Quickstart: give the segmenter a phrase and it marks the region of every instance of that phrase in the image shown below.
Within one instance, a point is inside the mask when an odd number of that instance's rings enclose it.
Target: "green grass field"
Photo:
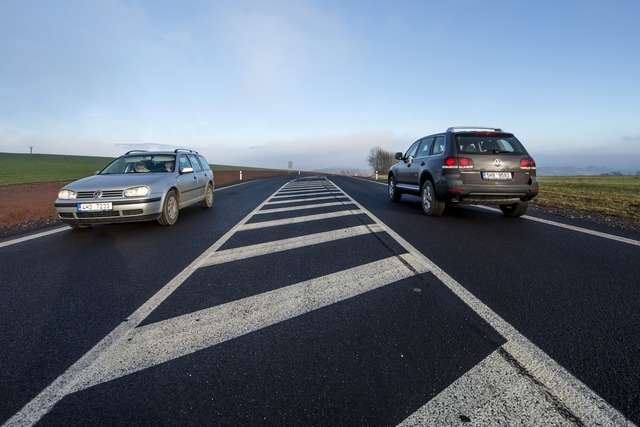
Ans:
[[[22,154],[0,153],[0,185],[24,184],[26,183],[71,181],[91,175],[102,169],[113,160],[113,158],[80,156],[33,154]],[[266,170],[261,168],[244,167],[224,165],[210,165],[213,171],[238,170],[249,171]]]
[[[628,176],[559,176],[539,177],[540,192],[534,203],[541,206],[549,206],[574,209],[631,219],[640,220],[640,176]],[[0,185],[23,184],[27,183],[72,181],[93,174],[114,159],[101,157],[31,154],[20,154],[0,153]],[[259,168],[219,165],[211,165],[213,171],[236,170],[265,170]],[[379,176],[379,180],[386,180],[386,177]]]
[[[542,206],[549,206],[574,209],[631,219],[640,220],[640,176],[620,175],[622,176],[559,176],[539,177],[540,194],[534,199],[534,203]]]

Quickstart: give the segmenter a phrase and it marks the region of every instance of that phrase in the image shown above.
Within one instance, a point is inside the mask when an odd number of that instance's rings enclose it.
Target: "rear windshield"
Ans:
[[[459,135],[456,136],[458,152],[467,154],[478,153],[494,154],[503,153],[526,154],[526,150],[513,134],[488,133],[483,135],[477,134]]]

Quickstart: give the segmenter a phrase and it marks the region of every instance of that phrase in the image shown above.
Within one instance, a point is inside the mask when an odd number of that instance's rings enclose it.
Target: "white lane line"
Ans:
[[[467,305],[508,341],[501,348],[528,372],[566,408],[587,425],[632,425],[623,415],[534,344],[487,306],[398,234],[387,226],[374,215],[348,195],[352,203],[367,215],[415,258],[414,267],[431,272]],[[437,421],[429,418],[438,414],[431,414],[427,403],[419,412],[421,419],[427,421],[422,425],[438,425]],[[454,413],[458,409],[451,405],[450,410]],[[524,412],[528,409],[520,407]],[[512,424],[507,421],[506,425]]]
[[[0,248],[5,247],[35,239],[49,235],[61,232],[62,231],[71,230],[68,226],[63,226],[46,231],[42,232],[28,236],[18,238],[4,242],[0,243]]]
[[[251,212],[197,258],[133,313],[75,363],[8,420],[3,426],[19,426],[32,425],[39,421],[43,416],[51,410],[56,403],[76,389],[76,384],[83,378],[84,372],[88,370],[113,348],[118,345],[131,330],[136,327],[154,310],[163,302],[206,261],[209,255],[217,250],[234,234],[258,211],[265,205],[268,198]],[[271,197],[281,189],[277,189]]]
[[[298,237],[266,242],[264,243],[230,249],[216,251],[209,256],[202,266],[210,266],[254,257],[319,244],[368,234],[381,231],[379,227],[374,224],[369,226],[362,225],[344,229],[340,229],[331,231],[305,235]]]
[[[293,197],[300,198],[306,194],[310,197],[315,197],[319,195],[328,194],[333,194],[335,193],[331,190],[319,190],[317,191],[300,193],[290,194],[279,196],[277,196],[273,197],[274,201],[281,200],[285,200]],[[341,193],[335,192],[336,194],[340,194]]]
[[[558,409],[557,403],[542,391],[537,385],[518,370],[500,350],[496,350],[418,410],[401,423],[401,427],[416,426],[460,426],[465,424],[460,417],[467,417],[466,421],[470,426],[486,425],[557,426],[574,426],[579,423],[568,420]],[[527,408],[526,413],[522,418],[523,408]]]
[[[221,343],[281,322],[415,275],[407,266],[413,264],[412,256],[406,254],[377,261],[235,301],[130,330],[124,339],[89,370],[84,371],[73,392],[139,371]]]
[[[581,227],[565,224],[528,215],[525,215],[521,218],[545,224],[570,230],[603,238],[637,246],[640,246],[640,241],[619,236],[608,233],[599,232]],[[477,205],[473,205],[474,207],[491,211],[501,213],[499,209],[488,206]],[[383,185],[388,185],[385,183],[380,183],[376,182],[376,184]]]
[[[266,221],[245,224],[240,228],[243,230],[247,230],[270,227],[298,223],[334,218],[359,214],[358,209],[349,210],[323,214],[319,214],[296,217],[288,218],[280,220]]]
[[[596,231],[584,228],[561,223],[536,217],[526,215],[521,218],[541,223],[582,233],[591,235],[623,243],[640,246],[640,241],[610,234]],[[487,206],[475,206],[483,209],[498,212],[502,212],[498,209]]]
[[[340,195],[333,195],[329,196],[315,197],[310,198],[298,199],[289,199],[285,200],[269,201],[266,205],[286,204],[293,203],[310,202],[314,201],[327,200],[346,199],[346,196]]]
[[[256,213],[257,215],[262,214],[266,214],[273,213],[294,211],[299,210],[320,208],[327,207],[339,206],[343,206],[345,204],[342,202],[328,202],[326,203],[309,204],[303,205],[290,207],[276,208],[264,209]]]

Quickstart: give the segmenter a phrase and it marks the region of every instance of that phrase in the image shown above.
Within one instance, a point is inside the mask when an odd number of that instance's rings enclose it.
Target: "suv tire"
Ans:
[[[499,206],[504,215],[510,217],[519,217],[523,215],[527,211],[528,207],[528,201],[523,201],[525,202],[520,202],[512,204],[505,205],[505,204]]]
[[[394,202],[399,202],[401,199],[402,194],[398,189],[396,185],[395,178],[392,176],[390,176],[388,182],[388,192],[390,200]]]
[[[422,207],[425,214],[429,216],[439,216],[443,213],[445,205],[444,201],[438,199],[435,193],[433,184],[430,180],[426,180],[423,184],[421,189]]]

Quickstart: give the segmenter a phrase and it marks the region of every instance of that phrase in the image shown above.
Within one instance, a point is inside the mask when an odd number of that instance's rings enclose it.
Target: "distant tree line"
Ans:
[[[380,147],[376,146],[371,148],[367,160],[368,163],[372,168],[375,174],[376,171],[382,174],[386,174],[390,168],[395,162],[394,153],[386,151]]]
[[[606,173],[602,173],[601,176],[621,176],[626,175],[619,171],[612,171],[614,172]],[[640,171],[638,171],[634,174],[637,176],[640,176]],[[631,175],[630,172],[629,175]]]

